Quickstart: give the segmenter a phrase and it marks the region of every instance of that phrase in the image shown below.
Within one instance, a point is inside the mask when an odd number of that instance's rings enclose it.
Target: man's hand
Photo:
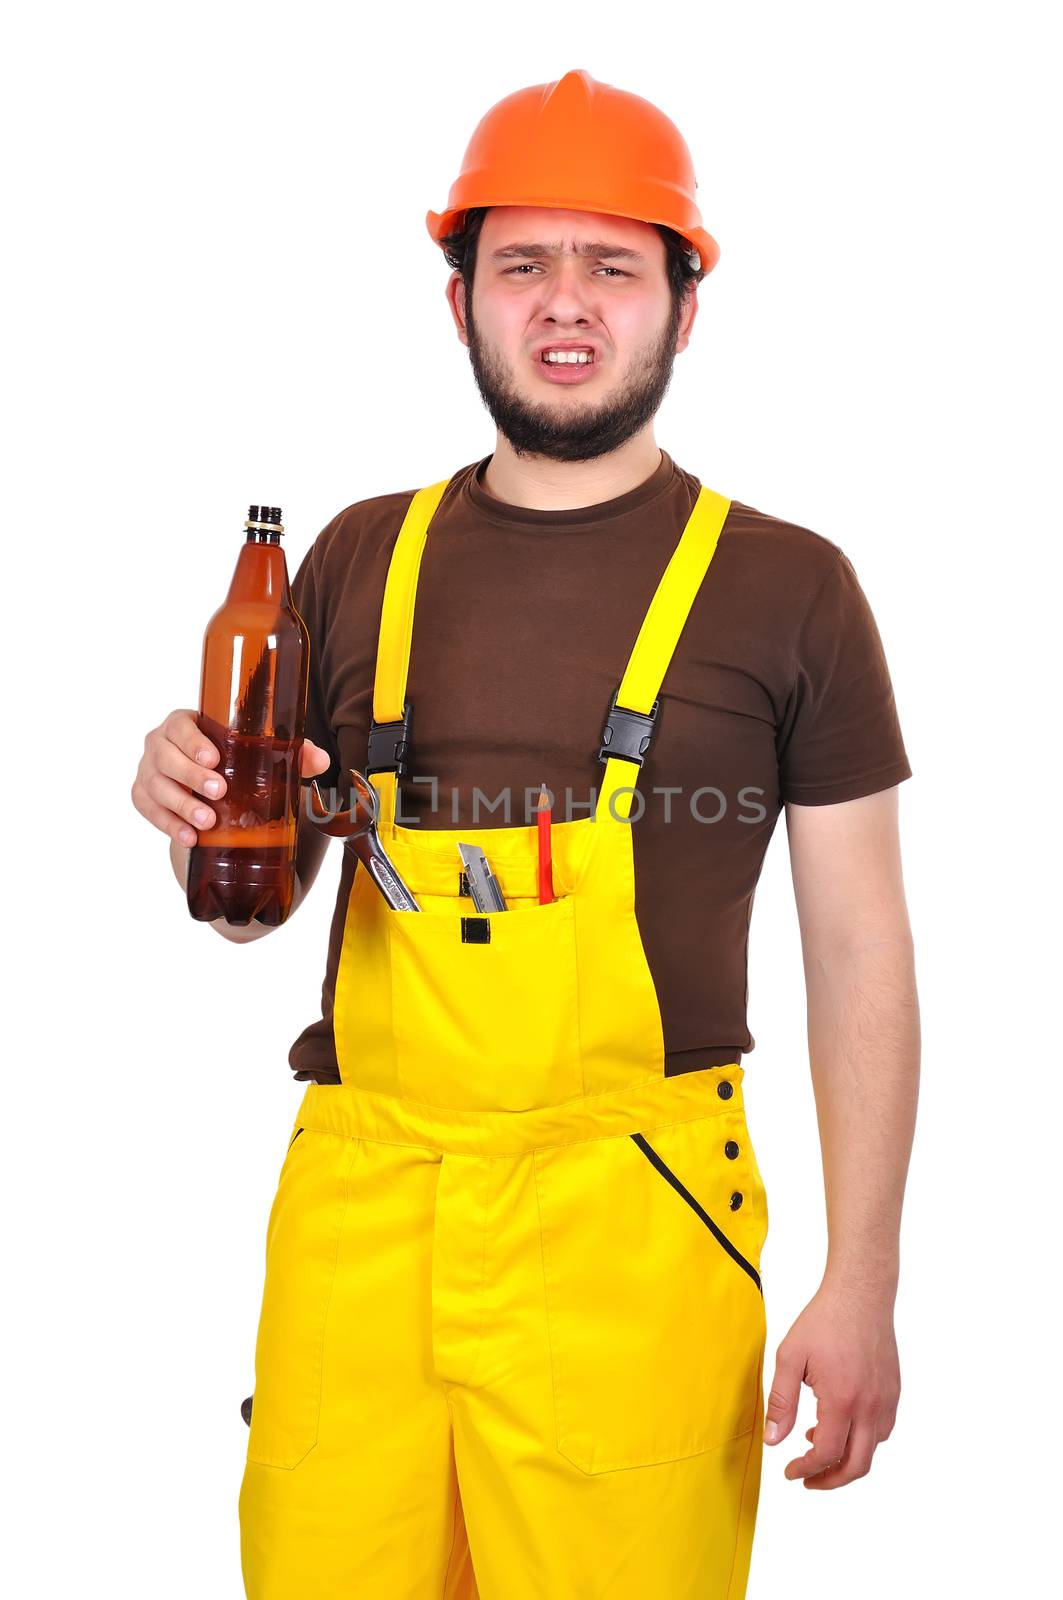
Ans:
[[[219,799],[228,787],[222,773],[214,771],[222,752],[200,731],[195,710],[183,708],[173,711],[145,736],[144,749],[131,791],[133,805],[155,828],[170,837],[170,859],[176,881],[184,893],[186,889],[190,851],[198,842],[197,828],[208,830],[218,821],[215,810],[202,802],[204,797]],[[292,906],[293,913],[313,882],[329,840],[306,820],[305,802],[299,794],[295,897]],[[209,924],[231,943],[247,943],[266,935],[270,927],[256,922],[247,927],[227,924],[221,917]],[[301,778],[320,776],[330,765],[329,753],[306,738],[301,749]]]
[[[863,1289],[848,1289],[825,1282],[778,1347],[775,1374],[766,1410],[765,1443],[780,1443],[795,1425],[802,1382],[809,1384],[817,1399],[817,1423],[805,1432],[813,1449],[787,1463],[784,1474],[789,1479],[802,1478],[807,1489],[833,1489],[867,1474],[877,1444],[890,1436],[895,1422],[900,1390],[899,1361],[893,1325],[893,1296]]]
[[[173,710],[145,738],[143,752],[131,790],[131,800],[140,814],[177,844],[191,847],[198,842],[197,828],[208,830],[216,824],[216,812],[202,800],[221,797],[227,789],[224,776],[211,770],[219,761],[221,752],[199,729],[195,711],[188,709]],[[301,751],[301,777],[306,778],[322,774],[330,764],[329,754],[306,738]]]

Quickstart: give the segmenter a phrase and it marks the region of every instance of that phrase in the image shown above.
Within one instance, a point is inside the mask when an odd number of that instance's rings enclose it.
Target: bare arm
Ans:
[[[914,1130],[918,1086],[920,1033],[912,940],[903,888],[898,832],[896,788],[855,801],[819,807],[787,806],[787,823],[805,969],[810,1059],[822,1147],[829,1239],[826,1276],[860,1281],[873,1291],[896,1289],[901,1208]]]
[[[920,1033],[912,939],[903,890],[896,787],[855,801],[823,806],[787,806],[787,824],[806,979],[809,1052],[821,1142],[829,1243],[821,1288],[780,1347],[766,1439],[784,1438],[794,1424],[801,1381],[811,1384],[819,1402],[813,1449],[787,1467],[787,1476],[804,1478],[809,1487],[835,1487],[867,1472],[875,1446],[892,1430],[901,1383],[892,1323],[899,1268],[899,1230],[918,1096]]]

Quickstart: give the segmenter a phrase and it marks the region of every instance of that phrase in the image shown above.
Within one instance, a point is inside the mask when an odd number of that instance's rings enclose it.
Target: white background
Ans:
[[[3,39],[5,346],[8,752],[5,1218],[4,1418],[13,1595],[239,1596],[237,1512],[268,1209],[302,1086],[290,1081],[286,1050],[317,1010],[339,853],[297,919],[259,944],[236,948],[189,919],[159,835],[128,798],[145,735],[171,708],[196,704],[201,630],[225,591],[250,500],[282,504],[290,571],[326,521],[354,500],[432,482],[492,450],[495,438],[443,299],[448,270],[423,221],[442,207],[474,123],[502,95],[577,68],[653,100],[678,122],[693,152],[704,221],[723,249],[657,424],[657,441],[712,488],[830,537],[850,555],[880,623],[915,778],[902,787],[904,859],[920,974],[925,1054],[897,1315],[904,1387],[898,1425],[864,1480],[821,1495],[781,1476],[813,1418],[810,1397],[788,1442],[767,1454],[749,1598],[1043,1595],[1055,1557],[1056,1355],[1054,1190],[1058,1156],[1058,681],[1059,405],[1057,76],[1045,5],[917,4],[499,8],[227,4],[34,6]],[[772,1206],[765,1267],[770,1354],[817,1285],[824,1255],[823,1200],[785,832],[780,821],[758,894],[751,943],[748,1113]]]

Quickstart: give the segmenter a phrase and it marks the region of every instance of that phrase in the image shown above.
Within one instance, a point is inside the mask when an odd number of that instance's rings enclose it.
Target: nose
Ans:
[[[545,319],[564,325],[571,323],[583,327],[594,317],[591,301],[593,289],[586,276],[585,264],[578,258],[555,258],[551,270],[542,280],[542,296],[541,313]]]

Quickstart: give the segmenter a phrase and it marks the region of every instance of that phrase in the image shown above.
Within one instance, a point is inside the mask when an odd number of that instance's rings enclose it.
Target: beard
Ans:
[[[553,403],[548,399],[532,403],[520,393],[501,357],[481,339],[474,321],[471,294],[466,300],[466,329],[471,367],[482,399],[495,424],[517,456],[537,456],[556,461],[589,461],[617,450],[650,422],[660,407],[671,380],[674,363],[676,337],[682,308],[673,295],[671,313],[662,332],[631,360],[631,375],[616,393],[596,404]]]

